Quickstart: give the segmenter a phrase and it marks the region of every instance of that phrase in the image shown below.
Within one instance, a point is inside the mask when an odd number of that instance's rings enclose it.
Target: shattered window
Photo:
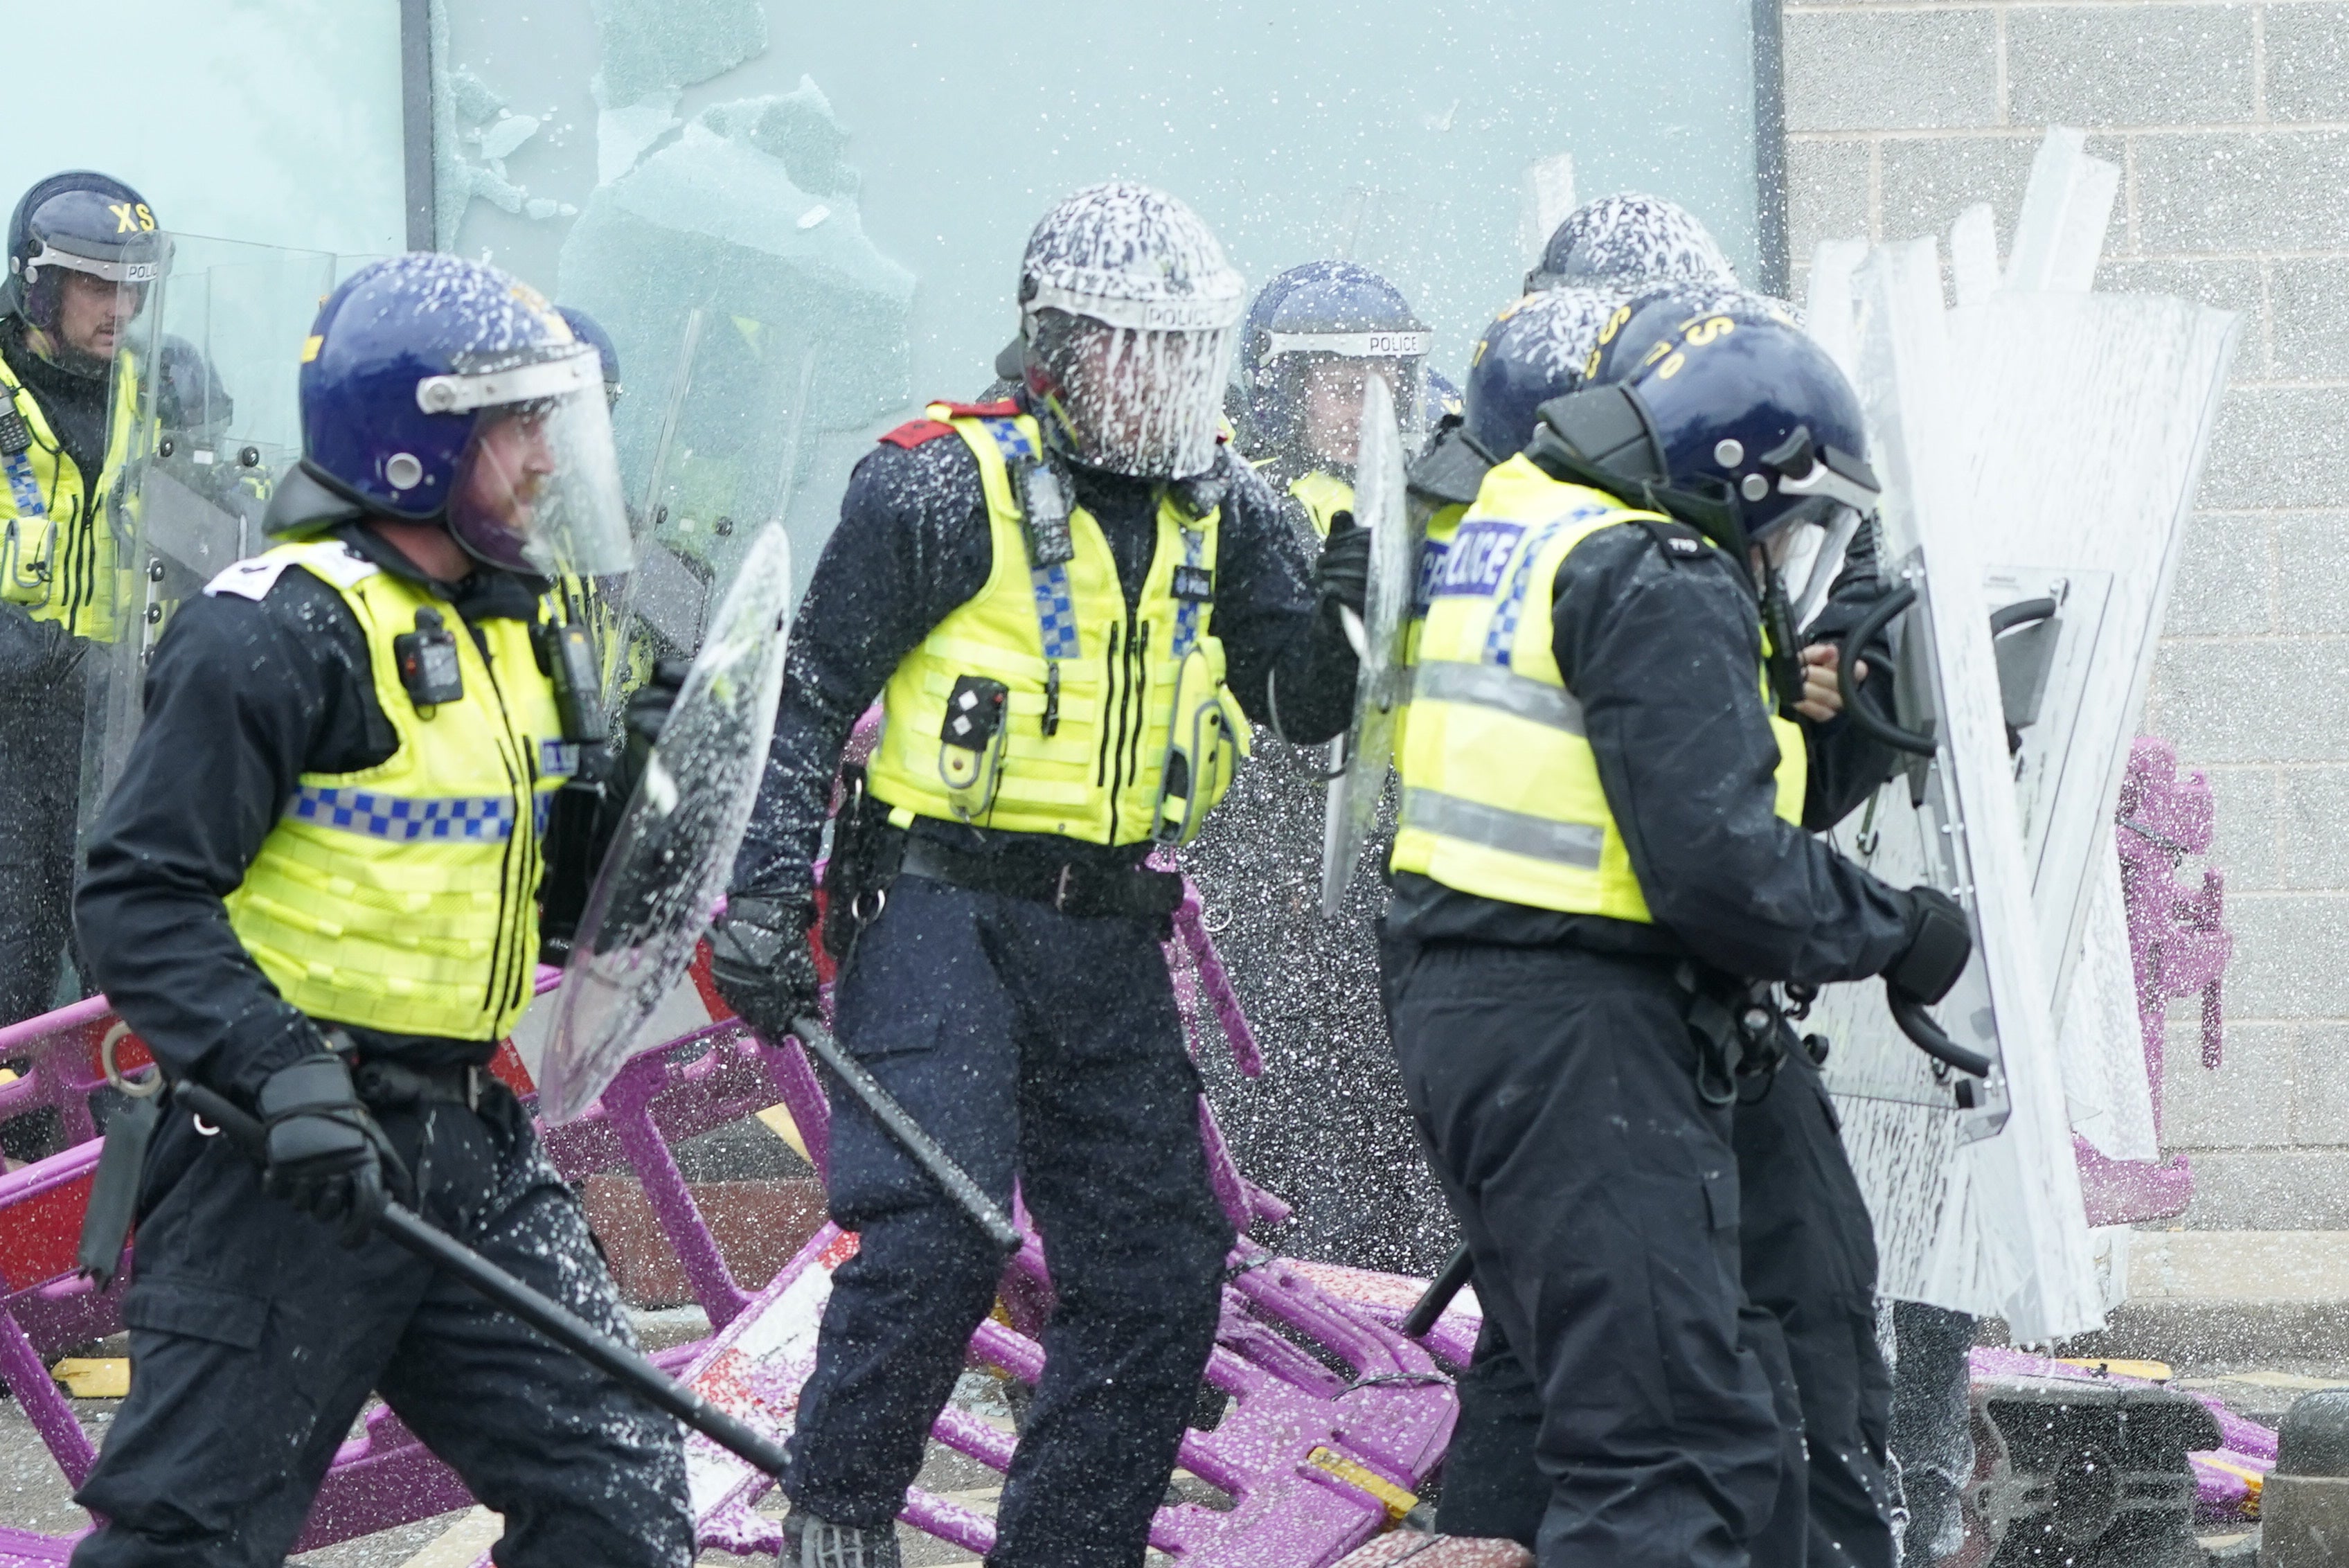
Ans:
[[[1751,11],[1736,0],[1673,0],[1632,7],[1568,8],[1505,0],[1351,10],[1237,4],[1027,12],[943,6],[802,9],[735,0],[434,0],[437,234],[441,247],[496,262],[599,319],[617,343],[625,393],[614,415],[632,496],[663,550],[647,556],[676,618],[707,612],[693,585],[726,577],[758,523],[785,514],[802,576],[832,524],[847,471],[876,435],[934,398],[975,398],[1017,323],[1011,296],[1019,252],[1035,220],[1070,190],[1112,176],[1154,182],[1195,206],[1252,283],[1305,260],[1347,256],[1385,272],[1437,332],[1433,364],[1455,376],[1473,337],[1517,291],[1545,223],[1581,192],[1646,189],[1691,205],[1744,268],[1756,263]]]

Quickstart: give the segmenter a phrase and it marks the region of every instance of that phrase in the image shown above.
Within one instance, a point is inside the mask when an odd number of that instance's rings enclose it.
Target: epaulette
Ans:
[[[947,423],[927,419],[922,419],[906,422],[883,434],[878,440],[909,450],[936,438],[953,434],[953,427]]]
[[[1700,559],[1710,547],[1709,542],[1701,531],[1685,524],[1659,518],[1643,518],[1636,520],[1651,535],[1663,553],[1668,562]]]
[[[964,403],[953,402],[933,403],[932,407],[944,407],[952,417],[979,418],[1006,418],[1017,416],[1020,410],[1016,401],[1009,398],[996,401],[978,403]]]

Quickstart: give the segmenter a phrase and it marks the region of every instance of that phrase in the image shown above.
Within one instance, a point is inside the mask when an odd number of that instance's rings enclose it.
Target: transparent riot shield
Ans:
[[[624,476],[636,497],[636,566],[620,593],[618,653],[610,666],[605,696],[613,711],[658,657],[692,657],[714,624],[712,608],[747,562],[752,518],[785,518],[808,451],[818,362],[814,343],[793,348],[761,320],[698,309],[686,313],[678,332],[668,384],[658,400],[623,399],[614,417]]]
[[[1356,523],[1371,530],[1371,568],[1364,618],[1358,623],[1348,614],[1350,637],[1355,634],[1359,666],[1354,716],[1343,746],[1344,761],[1330,781],[1327,798],[1321,902],[1324,918],[1337,916],[1376,817],[1392,764],[1395,722],[1406,696],[1405,642],[1420,541],[1407,514],[1402,446],[1393,399],[1382,377],[1365,376],[1355,494]]]
[[[345,264],[332,254],[174,234],[171,265],[147,299],[116,369],[130,389],[117,404],[133,421],[124,462],[109,482],[108,521],[114,571],[108,614],[92,623],[91,721],[85,736],[83,821],[87,824],[111,788],[138,728],[143,669],[175,607],[231,562],[265,547],[260,524],[271,493],[301,454],[296,381],[304,341]]]
[[[541,1114],[557,1125],[587,1110],[637,1046],[639,1032],[683,975],[726,883],[762,776],[780,692],[792,583],[789,545],[780,521],[766,524],[752,542],[709,629],[592,890],[566,969],[539,1075]]]

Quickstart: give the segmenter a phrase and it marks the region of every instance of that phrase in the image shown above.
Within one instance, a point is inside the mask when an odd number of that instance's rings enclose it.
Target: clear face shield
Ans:
[[[46,361],[64,370],[93,379],[106,379],[119,352],[132,342],[131,327],[143,311],[151,290],[169,270],[172,247],[169,236],[158,232],[116,248],[114,254],[98,257],[63,249],[48,240],[23,266],[27,301],[27,347]]]
[[[448,514],[450,530],[469,552],[493,566],[545,576],[595,577],[626,573],[632,565],[631,542],[599,359],[592,346],[565,346],[554,356],[426,379],[418,384],[419,404],[429,412],[479,411],[471,442],[458,467]]]
[[[1374,375],[1385,383],[1402,431],[1419,431],[1421,371],[1433,335],[1422,329],[1348,333],[1270,333],[1264,357],[1268,363],[1285,355],[1295,357],[1287,390],[1299,400],[1296,430],[1307,461],[1350,475],[1358,462],[1361,413],[1368,379]]]
[[[1777,493],[1796,498],[1758,544],[1765,563],[1783,587],[1795,628],[1806,627],[1824,607],[1843,566],[1850,544],[1877,504],[1878,492],[1873,485],[1816,457],[1807,474],[1778,477]]]
[[[1036,413],[1054,440],[1076,462],[1133,477],[1185,478],[1212,467],[1243,297],[1139,302],[1103,298],[1046,286],[1023,306],[1028,387],[1037,402]]]

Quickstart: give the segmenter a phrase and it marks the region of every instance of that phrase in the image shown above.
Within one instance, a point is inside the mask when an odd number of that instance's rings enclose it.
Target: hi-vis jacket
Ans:
[[[1653,919],[1607,800],[1578,701],[1566,687],[1552,649],[1552,590],[1560,566],[1573,548],[1602,529],[1665,520],[1629,509],[1602,493],[1553,480],[1521,455],[1494,468],[1443,550],[1429,554],[1428,611],[1417,642],[1409,722],[1401,753],[1402,813],[1392,866],[1468,894],[1534,908],[1648,924]],[[1797,724],[1774,714],[1770,722],[1779,747],[1775,809],[1780,819],[1799,824],[1806,794],[1806,744]],[[1770,701],[1766,670],[1757,665],[1754,677],[1765,705]]]
[[[1022,500],[1042,452],[1036,422],[1026,414],[971,415],[939,403],[928,416],[951,426],[978,461],[991,532],[993,567],[982,590],[944,618],[898,665],[885,688],[885,733],[870,766],[870,787],[902,826],[919,816],[1113,846],[1152,841],[1187,842],[1225,792],[1248,744],[1248,722],[1226,685],[1225,650],[1211,628],[1220,511],[1192,516],[1169,492],[1158,504],[1156,549],[1135,604],[1129,608],[1108,541],[1082,506],[1069,507],[1065,561],[1038,560]]]
[[[34,618],[58,622],[71,634],[103,642],[118,639],[125,608],[132,600],[132,567],[119,558],[113,490],[131,452],[140,372],[134,359],[125,353],[114,372],[105,458],[100,474],[85,476],[57,438],[38,400],[0,357],[0,393],[31,438],[24,451],[10,452],[0,439],[0,598],[26,607]]]
[[[261,599],[287,567],[299,567],[333,587],[366,636],[374,696],[398,742],[383,763],[352,773],[306,773],[226,904],[234,934],[288,1003],[312,1017],[396,1033],[492,1042],[510,1033],[530,1001],[539,945],[537,905],[546,803],[577,766],[577,748],[564,743],[552,682],[538,668],[528,621],[493,618],[465,628],[447,603],[327,539],[285,545],[227,569],[206,591]],[[458,700],[419,708],[401,680],[396,639],[416,631],[424,611],[445,618],[463,692]]]

